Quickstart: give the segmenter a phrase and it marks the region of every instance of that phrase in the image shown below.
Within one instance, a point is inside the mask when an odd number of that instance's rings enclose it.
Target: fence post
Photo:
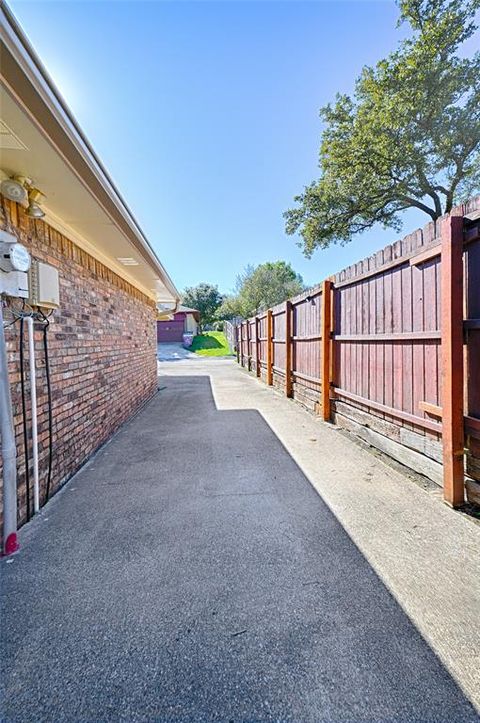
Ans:
[[[237,363],[240,363],[240,353],[239,332],[239,326],[237,322],[235,325],[235,345],[236,351]]]
[[[266,380],[268,385],[273,386],[273,316],[272,311],[270,308],[267,312],[267,378]]]
[[[247,360],[247,370],[249,371],[251,370],[250,339],[250,321],[248,318],[246,321],[246,338]]]
[[[288,299],[285,303],[285,393],[287,397],[292,397],[292,350],[291,307],[291,303]]]
[[[463,397],[464,393],[463,352],[463,216],[450,216],[444,220],[442,227],[441,280],[441,312],[442,414],[443,472],[444,500],[453,507],[461,506],[464,502],[464,420]]]
[[[257,315],[255,318],[255,333],[256,365],[256,377],[260,377],[261,373],[260,360],[260,352],[259,329],[259,319]]]
[[[332,282],[328,279],[323,281],[322,286],[321,330],[321,371],[320,369],[321,381],[322,409],[322,419],[325,421],[330,421],[331,417],[330,390],[331,372],[331,342],[332,320],[332,313],[331,294]]]
[[[244,350],[245,352],[244,345],[245,338],[244,329],[244,322],[242,322],[240,327],[241,341],[241,364],[244,369],[245,367],[245,355]]]

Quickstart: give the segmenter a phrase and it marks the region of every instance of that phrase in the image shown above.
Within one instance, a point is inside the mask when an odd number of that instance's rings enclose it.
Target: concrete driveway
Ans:
[[[478,721],[470,701],[478,695],[478,570],[480,527],[444,507],[435,495],[426,492],[293,404],[251,379],[230,361],[191,363],[164,365],[160,392],[21,533],[22,550],[10,561],[2,560],[3,588],[3,720],[16,721]]]
[[[164,362],[181,361],[187,359],[199,359],[199,357],[184,347],[183,347],[182,343],[172,342],[163,342],[158,344],[157,351],[157,357],[160,362]]]

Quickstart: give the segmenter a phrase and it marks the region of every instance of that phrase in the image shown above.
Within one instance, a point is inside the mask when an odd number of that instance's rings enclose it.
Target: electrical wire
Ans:
[[[51,484],[53,451],[53,422],[52,399],[50,374],[50,370],[48,348],[48,329],[50,325],[49,318],[41,310],[40,312],[44,320],[43,335],[46,378],[47,386],[48,408],[49,451],[48,464],[48,472],[45,499],[44,503],[48,502]]]
[[[11,303],[6,306],[13,317],[12,321],[4,325],[4,328],[10,327],[20,320],[20,332],[19,355],[21,389],[24,445],[25,459],[26,500],[27,508],[27,522],[31,517],[30,480],[28,433],[26,406],[25,377],[24,368],[24,319],[31,316],[37,321],[43,323],[43,340],[47,389],[48,411],[49,450],[48,457],[48,472],[44,504],[48,501],[50,492],[53,460],[53,420],[52,397],[48,344],[48,329],[50,325],[49,319],[53,313],[53,309],[46,316],[42,309],[35,310],[22,299],[22,306],[20,310]],[[28,305],[29,311],[25,310]]]
[[[24,319],[22,315],[20,318],[20,330],[19,353],[20,373],[23,426],[24,453],[25,459],[25,472],[26,494],[27,517],[27,521],[31,519],[30,498],[30,481],[29,460],[28,437],[26,406],[25,381],[24,374]]]
[[[35,310],[22,298],[22,305],[20,309],[16,307],[13,299],[9,298],[5,306],[9,310],[13,317],[17,319],[22,317],[29,316],[35,316]],[[25,311],[28,306],[29,311]]]
[[[15,317],[13,320],[8,323],[4,324],[4,329],[8,328],[14,325],[21,317]]]

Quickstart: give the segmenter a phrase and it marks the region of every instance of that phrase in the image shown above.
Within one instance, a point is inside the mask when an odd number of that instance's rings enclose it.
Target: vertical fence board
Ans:
[[[407,343],[401,346],[403,350],[402,369],[403,403],[401,408],[406,412],[410,414],[414,414],[413,403],[413,345]],[[402,269],[402,332],[407,333],[413,331],[412,287],[412,278],[410,266],[406,265]],[[407,427],[413,430],[413,425],[408,424]]]
[[[403,349],[404,345],[400,342],[393,342],[392,374],[393,378],[393,399],[392,406],[397,409],[403,409],[403,369],[402,365]],[[394,334],[402,333],[403,329],[402,324],[402,270],[398,268],[393,270],[392,275],[392,330]]]
[[[437,285],[436,277],[437,275],[438,259],[432,259],[423,264],[424,304],[424,321],[423,326],[425,331],[436,331],[439,327],[439,321],[437,317],[436,289]],[[439,406],[438,389],[438,344],[434,342],[424,343],[424,395],[423,400],[435,406]],[[437,437],[434,433],[427,430],[425,433],[427,437]],[[425,417],[429,416],[424,414]]]
[[[479,325],[475,328],[467,328],[466,334],[467,344],[466,350],[467,366],[467,414],[475,419],[480,419],[480,275],[480,239],[468,245],[465,256],[466,278],[466,314],[467,320],[477,321]],[[467,461],[467,473],[476,480],[480,482],[480,439],[468,434],[466,441],[468,450]]]
[[[389,343],[384,346],[383,362],[384,364],[384,404],[389,407],[393,407],[393,389],[394,385],[393,372],[393,344]],[[393,293],[392,272],[387,272],[384,277],[384,306],[383,310],[384,322],[384,333],[389,334],[393,333]],[[390,415],[385,415],[385,419],[393,423],[396,420]]]
[[[384,405],[384,345],[381,341],[375,344],[376,354],[376,359],[375,368],[376,372],[375,395],[374,400]],[[376,317],[376,333],[380,335],[384,334],[384,279],[382,275],[375,276],[376,286],[376,307],[375,311]],[[377,266],[381,266],[383,259],[383,252],[381,256],[377,252]],[[378,414],[384,419],[384,413]]]
[[[360,395],[365,398],[369,398],[370,388],[369,390],[370,376],[370,345],[367,343],[362,343],[362,381]],[[368,283],[364,283],[360,285],[361,295],[361,324],[360,333],[367,336],[370,332],[369,323],[369,290],[370,288]],[[368,263],[364,263],[364,269],[368,271]]]
[[[418,414],[419,404],[425,398],[424,389],[424,376],[425,372],[424,363],[424,353],[423,344],[419,342],[413,344],[413,360],[412,379],[413,387],[412,410],[413,414]],[[414,266],[410,268],[412,276],[412,300],[413,322],[413,331],[423,331],[423,299],[424,295],[423,282],[423,272],[420,266]],[[424,434],[424,430],[420,430],[420,434]]]

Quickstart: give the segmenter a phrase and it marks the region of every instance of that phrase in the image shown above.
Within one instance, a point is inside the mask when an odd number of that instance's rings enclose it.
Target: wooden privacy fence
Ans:
[[[430,224],[294,298],[236,326],[238,361],[242,366],[322,416],[354,432],[370,443],[443,485],[445,500],[454,507],[464,503],[465,462],[469,477],[480,481],[480,195],[435,223]]]

